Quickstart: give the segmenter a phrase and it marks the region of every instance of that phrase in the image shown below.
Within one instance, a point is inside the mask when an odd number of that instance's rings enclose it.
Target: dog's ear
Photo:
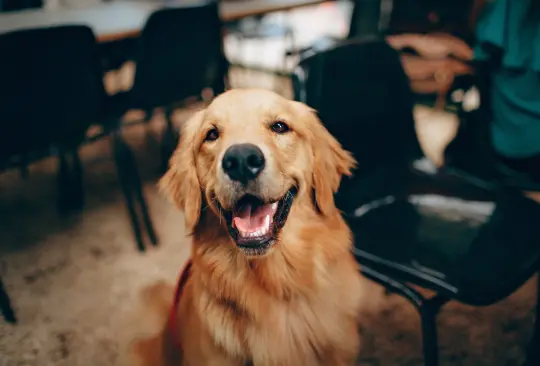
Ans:
[[[169,163],[169,169],[159,182],[160,189],[168,195],[180,210],[184,211],[186,228],[191,234],[194,230],[200,219],[202,201],[202,194],[196,170],[195,151],[194,142],[198,131],[204,117],[204,111],[199,111],[183,125],[179,144],[172,156]]]
[[[311,120],[309,125],[311,142],[313,149],[313,186],[315,202],[318,209],[323,215],[330,215],[335,209],[334,195],[338,190],[343,175],[350,176],[357,163],[352,154],[344,149],[341,145],[330,133],[324,126],[316,114],[315,110],[309,109],[310,117]]]

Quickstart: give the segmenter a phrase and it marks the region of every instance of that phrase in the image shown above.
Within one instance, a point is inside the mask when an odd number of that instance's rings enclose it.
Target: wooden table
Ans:
[[[197,4],[199,0],[168,0],[146,1],[133,1],[119,0],[85,8],[61,8],[52,10],[46,9],[36,9],[5,13],[0,13],[0,34],[16,30],[31,28],[75,24],[90,25],[100,42],[107,42],[137,36],[140,32],[151,13],[156,10],[166,7],[179,7]],[[220,12],[223,21],[231,21],[249,16],[266,14],[271,12],[288,10],[301,7],[323,3],[328,0],[240,0],[238,1],[224,1],[220,3]]]

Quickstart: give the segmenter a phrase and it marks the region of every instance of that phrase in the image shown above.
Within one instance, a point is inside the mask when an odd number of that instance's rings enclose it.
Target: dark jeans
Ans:
[[[510,168],[515,171],[523,174],[536,183],[540,183],[540,154],[531,157],[525,158],[510,158],[497,154],[497,159]]]

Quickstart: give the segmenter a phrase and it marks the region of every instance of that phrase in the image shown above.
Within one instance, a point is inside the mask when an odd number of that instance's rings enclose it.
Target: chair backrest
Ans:
[[[18,11],[28,9],[35,9],[43,7],[44,1],[42,0],[2,0],[0,3],[0,12]]]
[[[53,144],[69,145],[74,146],[84,139],[85,133],[89,125],[100,121],[104,111],[105,95],[101,70],[99,50],[92,30],[85,26],[62,26],[64,27],[44,28],[19,31],[0,35],[0,159],[5,159],[17,154],[47,149]]]
[[[362,37],[370,35],[376,35],[380,33],[381,7],[381,2],[385,0],[354,0],[350,20],[350,25],[349,32],[346,39],[353,39],[358,37]]]
[[[354,154],[359,163],[358,175],[377,167],[384,161],[403,158],[412,160],[422,155],[416,134],[413,116],[413,96],[410,90],[407,78],[401,66],[398,54],[382,40],[371,38],[355,42],[347,43],[309,57],[301,61],[293,76],[295,99],[303,102],[315,109],[328,130],[338,139],[345,148]]]
[[[192,96],[199,96],[202,90],[207,87],[214,87],[222,82],[226,72],[226,64],[222,46],[221,21],[219,15],[218,2],[214,1],[201,5],[177,8],[168,8],[159,10],[152,14],[148,20],[142,33],[135,58],[136,70],[132,94],[134,101],[138,106],[153,107],[161,106],[182,100]]]

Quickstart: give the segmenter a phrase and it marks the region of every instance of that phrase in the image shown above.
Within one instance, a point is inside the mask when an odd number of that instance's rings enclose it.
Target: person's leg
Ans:
[[[499,154],[498,158],[501,162],[517,172],[525,175],[529,178],[534,182],[538,182],[540,185],[540,155],[536,155],[531,157],[525,158],[510,158],[503,156]]]
[[[505,165],[512,170],[516,171],[517,173],[522,174],[529,180],[534,183],[538,183],[540,186],[540,155],[536,155],[531,157],[525,158],[510,158],[497,154],[497,158]],[[526,191],[525,194],[528,197],[540,203],[540,191]]]

